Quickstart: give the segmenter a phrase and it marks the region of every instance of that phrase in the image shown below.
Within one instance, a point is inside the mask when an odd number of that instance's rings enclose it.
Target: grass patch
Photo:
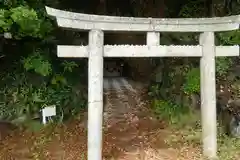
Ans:
[[[223,160],[236,160],[240,159],[240,139],[236,138],[234,138],[230,137],[225,134],[224,135],[223,127],[221,126],[219,126],[218,129],[219,130],[218,135],[218,148],[219,146],[218,154],[220,159]]]
[[[183,144],[186,145],[197,147],[201,148],[201,129],[200,118],[200,114],[201,113],[197,112],[195,113],[181,114],[178,118],[179,121],[169,126],[172,131],[172,135],[168,135],[170,136],[166,138],[166,143],[171,146],[175,146],[177,145],[181,148]],[[240,159],[240,139],[230,137],[225,134],[222,126],[218,125],[218,154],[219,160],[236,160]]]
[[[179,120],[184,118],[182,117],[187,114],[185,113],[189,113],[189,110],[185,107],[180,106],[173,103],[169,101],[160,100],[156,100],[156,98],[153,102],[152,107],[155,114],[159,119],[167,120],[169,123],[170,124],[178,124]]]

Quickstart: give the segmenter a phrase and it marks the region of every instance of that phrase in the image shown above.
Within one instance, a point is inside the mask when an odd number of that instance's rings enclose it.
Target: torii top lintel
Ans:
[[[56,17],[58,25],[61,27],[79,29],[84,30],[88,30],[97,29],[105,31],[145,31],[168,32],[202,32],[211,31],[215,32],[220,31],[227,31],[239,29],[240,19],[240,15],[230,16],[226,17],[204,18],[144,18],[124,17],[95,15],[87,14],[77,13],[55,9],[54,8],[46,7],[46,10],[49,15]]]

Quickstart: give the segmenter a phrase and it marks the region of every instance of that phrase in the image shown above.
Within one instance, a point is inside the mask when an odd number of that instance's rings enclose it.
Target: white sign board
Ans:
[[[43,124],[46,124],[47,117],[55,116],[56,114],[56,106],[54,105],[50,106],[48,106],[42,109],[42,120]]]

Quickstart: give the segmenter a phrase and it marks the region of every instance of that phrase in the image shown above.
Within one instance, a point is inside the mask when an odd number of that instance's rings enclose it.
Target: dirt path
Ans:
[[[108,79],[104,81],[104,87],[106,99],[104,117],[104,122],[103,153],[104,159],[115,160],[157,160],[198,159],[199,151],[195,148],[181,146],[181,149],[169,147],[165,142],[166,137],[172,134],[169,130],[165,129],[166,125],[164,123],[154,119],[148,108],[150,103],[144,98],[146,91],[143,84],[133,82],[120,78],[117,79]],[[26,131],[24,132],[16,132],[13,136],[6,139],[0,146],[0,160],[26,160],[30,159],[59,160],[86,160],[87,143],[86,118],[85,116],[82,121],[73,121],[67,123],[63,126],[53,127],[49,127],[37,135]]]

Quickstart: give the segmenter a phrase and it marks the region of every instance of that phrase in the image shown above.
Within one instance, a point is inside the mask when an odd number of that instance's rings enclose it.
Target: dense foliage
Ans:
[[[84,90],[82,85],[76,84],[79,79],[81,74],[74,79],[66,75],[71,74],[76,74],[79,69],[79,64],[73,61],[56,61],[55,51],[56,39],[54,32],[56,29],[54,22],[46,14],[44,7],[46,1],[25,1],[3,0],[3,4],[0,11],[0,32],[2,33],[1,40],[1,53],[3,62],[1,66],[1,76],[0,111],[0,119],[11,121],[15,123],[24,123],[40,118],[40,110],[44,107],[52,105],[57,105],[58,116],[57,119],[61,121],[65,118],[68,118],[75,115],[79,115],[80,112],[85,106],[86,101],[83,94]]]
[[[164,72],[161,74],[161,81],[155,82],[150,88],[149,93],[155,100],[153,104],[153,108],[158,116],[161,111],[163,118],[173,119],[171,118],[173,117],[177,118],[182,111],[183,115],[186,111],[191,112],[194,107],[199,107],[200,84],[200,80],[199,59],[187,58],[181,59],[175,58],[173,59],[167,59],[158,63],[159,68],[163,68],[157,72]],[[232,92],[231,98],[235,99],[235,98],[239,97],[240,93],[235,91],[239,86],[240,83],[238,73],[239,68],[235,69],[239,64],[239,57],[230,58],[228,57],[216,57],[216,64],[217,86],[223,86],[227,85]],[[202,17],[206,16],[207,11],[209,7],[206,8],[206,4],[201,1],[189,1],[189,3],[184,4],[181,8],[178,15],[185,18],[194,17]],[[240,44],[240,30],[235,31],[220,33],[216,33],[216,45],[236,45]],[[198,44],[198,35],[194,34],[185,34],[176,34],[170,37],[172,38],[163,37],[161,43],[166,39],[166,43],[170,43],[193,44]],[[210,5],[214,8],[207,16],[224,16],[229,15],[229,11],[232,14],[239,14],[239,4],[234,2],[235,6],[231,7],[231,10],[224,10],[224,5],[220,2],[216,2]],[[171,68],[165,66],[168,64]],[[178,39],[182,41],[176,40]],[[227,105],[226,103],[223,105]]]
[[[81,109],[85,107],[86,103],[85,76],[85,60],[75,61],[63,60],[56,57],[56,44],[66,41],[79,44],[83,37],[81,33],[74,31],[64,31],[58,28],[53,20],[49,18],[46,14],[44,6],[47,5],[57,8],[62,8],[79,12],[101,13],[110,15],[114,15],[154,17],[192,17],[217,16],[222,16],[230,14],[239,14],[239,6],[237,2],[233,1],[232,7],[224,6],[222,2],[216,2],[209,4],[202,0],[195,1],[187,0],[177,2],[172,0],[167,2],[161,1],[156,2],[152,1],[143,1],[125,0],[124,3],[106,1],[90,1],[80,2],[75,0],[67,1],[39,0],[35,1],[27,0],[0,0],[1,5],[0,14],[0,31],[1,35],[0,60],[1,65],[0,76],[1,80],[0,87],[0,119],[16,122],[23,122],[39,118],[39,112],[41,108],[51,105],[56,105],[58,110],[59,115],[58,120],[80,114]],[[179,111],[177,106],[188,106],[190,97],[194,94],[199,94],[200,85],[199,74],[199,60],[187,58],[183,59],[175,58],[167,59],[155,59],[154,65],[155,69],[154,76],[159,75],[160,71],[161,81],[152,85],[149,94],[155,98],[154,105],[156,112],[161,112],[166,111],[165,107],[170,106],[167,114],[170,115]],[[171,44],[185,44],[198,43],[198,35],[185,33],[183,34],[175,33],[173,34],[164,34],[160,43]],[[239,58],[217,58],[217,75],[219,80],[224,79],[229,75],[228,70],[235,64],[239,63]],[[240,44],[240,30],[230,32],[217,34],[217,43],[226,45],[231,44]],[[214,9],[210,15],[206,15],[206,10],[212,7]]]

